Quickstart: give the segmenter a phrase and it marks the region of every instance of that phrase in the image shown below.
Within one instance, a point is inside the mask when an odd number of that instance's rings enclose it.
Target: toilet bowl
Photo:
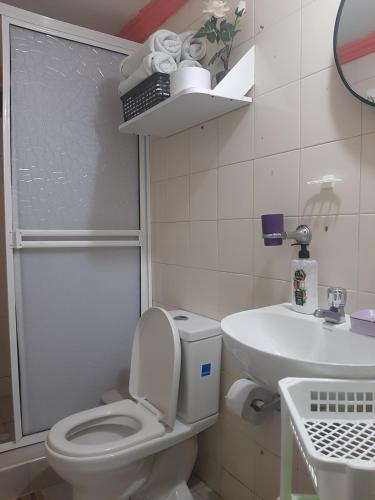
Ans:
[[[191,320],[192,332],[184,322],[184,328],[178,329],[172,315],[159,308],[151,308],[142,315],[135,332],[131,364],[129,391],[134,400],[123,400],[78,413],[63,419],[52,427],[47,437],[45,447],[48,461],[54,470],[73,487],[73,500],[192,500],[187,483],[196,459],[197,448],[196,435],[217,421],[221,340],[219,325],[212,320],[187,313],[177,315]],[[201,386],[196,383],[197,394],[193,395],[190,389],[195,379],[191,372],[195,367],[200,370]],[[212,400],[212,386],[217,390],[217,401]],[[211,365],[211,374],[207,375],[207,365]],[[177,413],[180,407],[182,417]],[[196,327],[202,323],[201,329]],[[206,367],[203,374],[202,366]]]

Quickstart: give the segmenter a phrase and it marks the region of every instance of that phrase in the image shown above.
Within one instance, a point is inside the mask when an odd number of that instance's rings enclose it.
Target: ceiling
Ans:
[[[40,14],[56,19],[110,34],[116,34],[120,32],[121,28],[137,14],[141,8],[145,6],[149,0],[5,0],[3,3],[10,5]]]

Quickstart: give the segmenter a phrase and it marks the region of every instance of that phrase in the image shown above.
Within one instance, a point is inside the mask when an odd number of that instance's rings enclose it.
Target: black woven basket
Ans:
[[[167,74],[158,72],[153,74],[128,92],[121,97],[123,105],[124,121],[128,121],[170,97],[170,76]]]

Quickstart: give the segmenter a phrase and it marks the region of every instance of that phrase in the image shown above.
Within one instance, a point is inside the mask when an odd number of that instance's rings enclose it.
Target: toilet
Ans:
[[[193,500],[187,484],[195,462],[197,453],[197,434],[214,424],[218,417],[221,349],[221,335],[220,324],[216,321],[184,311],[167,311],[154,307],[144,312],[139,321],[134,336],[130,373],[129,392],[133,399],[126,399],[78,413],[63,419],[50,429],[45,443],[47,458],[52,468],[73,487],[73,500]]]

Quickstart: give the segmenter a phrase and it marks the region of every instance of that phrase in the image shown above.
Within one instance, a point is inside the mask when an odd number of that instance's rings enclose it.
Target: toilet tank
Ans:
[[[181,369],[177,415],[182,420],[187,423],[193,423],[217,413],[219,408],[220,375],[221,367],[221,354],[222,336],[219,322],[205,317],[181,310],[169,311],[175,321],[179,331],[181,342]]]

